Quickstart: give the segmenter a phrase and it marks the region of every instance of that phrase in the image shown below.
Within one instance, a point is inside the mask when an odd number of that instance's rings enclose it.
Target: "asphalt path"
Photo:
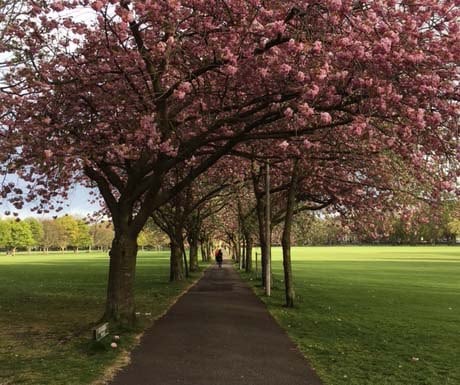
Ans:
[[[308,363],[285,333],[273,319],[262,302],[241,279],[230,263],[225,263],[221,269],[216,266],[209,268],[199,282],[193,287],[160,319],[145,333],[139,346],[133,351],[131,363],[117,374],[110,385],[321,385],[321,382]]]

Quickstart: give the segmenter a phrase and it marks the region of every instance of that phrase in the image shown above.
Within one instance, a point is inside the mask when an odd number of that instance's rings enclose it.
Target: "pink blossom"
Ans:
[[[179,99],[181,100],[185,98],[186,94],[184,91],[180,90],[175,90],[174,92],[174,96]]]
[[[268,68],[260,68],[258,71],[263,78],[266,78],[268,76],[269,72]]]
[[[442,181],[440,184],[441,189],[446,191],[450,191],[453,189],[453,185],[452,182],[448,181]]]
[[[287,148],[288,146],[289,148],[289,144],[286,140],[284,141],[283,142],[279,144],[279,146],[284,152]]]
[[[57,12],[63,11],[65,8],[62,2],[63,1],[56,1],[52,4],[51,8]]]
[[[330,114],[327,112],[321,112],[320,116],[321,122],[321,123],[326,124],[330,124],[332,122],[332,118]]]
[[[308,103],[304,103],[298,106],[299,110],[302,115],[303,116],[308,118],[314,114],[314,110],[310,107]]]
[[[286,29],[286,24],[283,22],[285,21],[277,21],[270,24],[269,25],[269,26],[274,34],[282,34],[284,33]]]
[[[264,27],[257,18],[255,18],[251,26],[251,31],[256,32],[263,31],[264,29]]]
[[[165,52],[167,47],[166,43],[164,42],[159,42],[156,47],[157,47],[157,50],[161,53]]]
[[[321,52],[322,49],[322,45],[321,41],[315,41],[313,45],[312,50],[315,53],[317,53]]]
[[[53,155],[53,151],[48,149],[44,150],[44,155],[46,159],[50,159]]]
[[[223,67],[223,71],[226,75],[233,76],[238,72],[238,68],[236,66],[228,65]]]
[[[329,0],[330,9],[334,11],[340,10],[342,6],[342,1],[340,0]]]
[[[318,77],[319,80],[324,80],[327,76],[327,70],[323,68],[321,68],[317,77]]]
[[[305,74],[303,72],[299,71],[300,72],[297,72],[296,76],[296,80],[300,81],[298,82],[303,82],[305,79]]]
[[[132,12],[128,12],[126,19],[129,23],[133,22],[134,20],[134,14]]]
[[[92,8],[98,12],[99,11],[103,8],[104,4],[102,1],[99,0],[92,3]]]
[[[179,85],[178,89],[188,94],[189,93],[192,91],[192,84],[189,82],[184,82]]]
[[[313,98],[317,96],[319,92],[320,89],[318,85],[314,84],[313,84],[310,89],[306,93],[308,97]]]
[[[280,70],[281,74],[283,74],[285,76],[289,74],[291,72],[292,68],[291,66],[285,63],[280,66]]]
[[[303,143],[303,144],[306,149],[311,149],[309,148],[313,147],[313,143],[308,140],[309,139],[305,139]]]
[[[294,112],[292,109],[292,108],[289,107],[285,109],[284,112],[284,116],[288,118],[292,117]]]

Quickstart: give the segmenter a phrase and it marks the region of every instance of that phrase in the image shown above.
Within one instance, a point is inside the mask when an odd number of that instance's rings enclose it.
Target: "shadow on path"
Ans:
[[[320,385],[321,382],[292,342],[270,315],[264,305],[241,279],[230,263],[226,263],[220,270],[216,265],[208,269],[201,280],[172,307],[165,316],[158,320],[145,334],[139,346],[133,351],[131,364],[118,373],[110,385],[238,385]]]

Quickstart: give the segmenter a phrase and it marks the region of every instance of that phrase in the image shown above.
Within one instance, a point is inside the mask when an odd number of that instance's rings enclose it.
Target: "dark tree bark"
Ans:
[[[295,194],[296,192],[298,177],[298,161],[296,160],[293,167],[292,177],[288,193],[286,204],[286,211],[282,239],[283,262],[285,289],[286,307],[294,307],[295,293],[292,271],[291,254],[291,235],[292,225],[296,200]]]
[[[187,231],[187,238],[189,245],[190,249],[189,254],[189,269],[192,273],[199,270],[198,255],[199,241],[201,224],[201,220],[199,210],[196,211],[198,212],[190,214],[189,219],[186,223]]]
[[[252,272],[252,267],[253,269],[252,262],[252,239],[250,234],[246,234],[245,237],[246,241],[245,242],[245,254],[246,258],[245,263],[245,271],[249,273],[250,272]]]
[[[189,240],[188,238],[190,248],[189,257],[190,264],[189,268],[191,272],[194,272],[199,270],[198,256],[198,240],[197,236],[189,236]]]
[[[107,297],[105,313],[103,319],[109,321],[114,321],[121,324],[131,326],[135,324],[135,311],[134,288],[135,273],[137,250],[138,250],[137,241],[137,235],[120,234],[116,234],[109,254],[110,258]]]
[[[202,262],[207,262],[208,258],[207,255],[207,251],[206,242],[205,238],[201,238],[200,240],[200,244],[201,258]]]
[[[183,259],[183,244],[182,237],[175,237],[170,235],[171,241],[170,269],[170,281],[180,281],[185,279]]]
[[[244,269],[246,268],[246,261],[247,263],[246,254],[246,241],[243,237],[242,242],[242,244],[238,247],[241,247],[241,268]]]
[[[261,270],[262,275],[261,277],[263,287],[266,281],[267,259],[267,244],[266,233],[265,210],[264,195],[258,196],[260,195],[256,194],[256,206],[258,225],[258,230],[260,243],[261,253]]]

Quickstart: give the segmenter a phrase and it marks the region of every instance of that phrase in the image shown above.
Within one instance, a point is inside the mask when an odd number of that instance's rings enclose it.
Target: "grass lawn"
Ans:
[[[91,343],[90,325],[101,316],[104,308],[108,265],[108,255],[100,253],[82,253],[76,254],[40,254],[8,256],[0,254],[0,385],[78,385],[89,384],[101,375],[106,367],[115,361],[123,349],[128,349],[134,342],[134,335],[152,322],[191,281],[169,285],[169,252],[153,252],[139,253],[136,277],[136,293],[137,311],[141,312],[138,330],[121,333],[120,349],[115,351],[109,347],[110,338],[99,344]]]
[[[277,248],[273,249],[273,270],[275,277],[275,288],[270,299],[262,297],[275,317],[309,358],[326,385],[460,385],[460,247],[422,247],[307,247],[293,249],[293,266],[297,296],[297,305],[295,309],[282,308],[284,297],[282,277],[281,250]],[[256,291],[261,295],[262,289],[256,286]]]

